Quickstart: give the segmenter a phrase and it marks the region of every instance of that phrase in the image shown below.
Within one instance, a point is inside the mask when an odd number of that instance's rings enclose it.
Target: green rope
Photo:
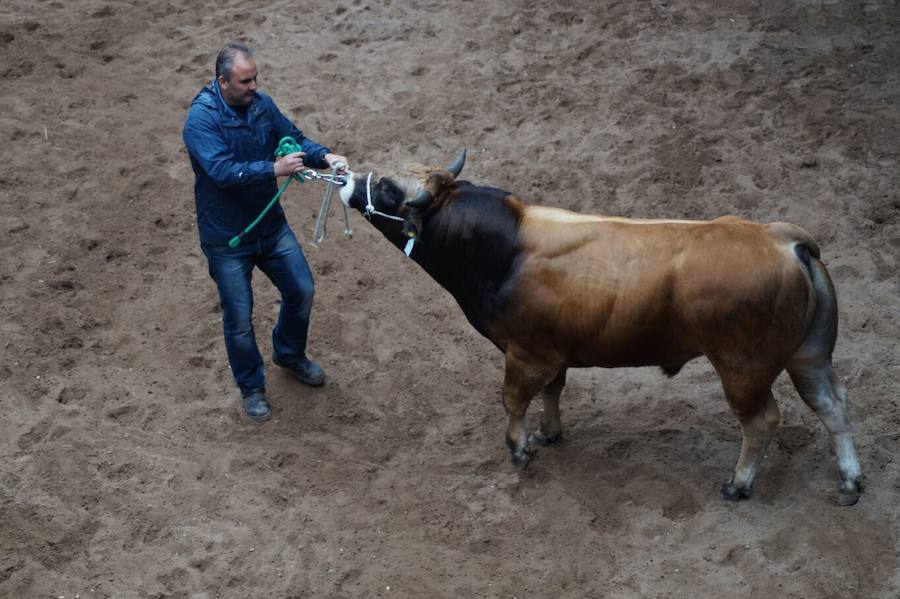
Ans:
[[[276,158],[280,158],[286,155],[302,151],[301,146],[290,136],[286,136],[281,139],[277,148],[276,149],[274,154]]]
[[[228,243],[230,248],[236,248],[240,243],[242,237],[253,229],[263,218],[284,192],[293,179],[302,183],[305,179],[298,173],[289,177],[282,185],[276,194],[268,204],[261,212],[256,219],[251,222],[241,233],[233,237]],[[302,151],[301,147],[291,136],[286,136],[281,139],[277,148],[274,154],[277,159],[289,154]]]

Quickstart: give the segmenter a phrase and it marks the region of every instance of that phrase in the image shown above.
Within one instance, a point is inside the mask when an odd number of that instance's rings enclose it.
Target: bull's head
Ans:
[[[375,177],[373,173],[366,175],[351,175],[339,194],[344,203],[366,215],[385,236],[401,248],[403,239],[414,238],[421,231],[423,217],[433,205],[434,201],[459,175],[465,163],[466,151],[464,148],[447,169],[418,167],[400,175]]]

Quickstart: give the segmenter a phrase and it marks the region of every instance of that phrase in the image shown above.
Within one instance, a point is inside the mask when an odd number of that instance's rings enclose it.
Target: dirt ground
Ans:
[[[207,1],[7,0],[0,6],[0,294],[0,597],[255,597],[690,598],[694,597],[893,598],[900,596],[900,396],[900,164],[900,7],[896,2],[574,1],[553,2],[394,0],[305,3],[258,0]],[[839,481],[830,437],[783,377],[775,384],[783,419],[749,501],[726,503],[717,494],[738,456],[740,433],[709,362],[696,360],[670,381],[658,369],[572,370],[562,403],[566,437],[519,472],[509,464],[500,394],[502,355],[470,327],[451,297],[354,213],[354,238],[344,239],[337,210],[321,247],[310,244],[321,184],[293,185],[284,203],[317,278],[310,352],[329,372],[326,386],[311,391],[270,367],[267,382],[275,417],[261,427],[244,422],[224,351],[216,293],[197,243],[190,168],[180,130],[191,98],[210,77],[217,48],[234,38],[256,48],[262,85],[309,136],[348,156],[357,172],[417,162],[445,165],[463,145],[470,149],[464,177],[510,190],[530,202],[610,215],[706,219],[728,214],[798,223],[817,237],[839,293],[841,328],[834,364],[849,390],[866,491],[856,507],[836,507]],[[279,298],[263,276],[257,277],[256,332],[266,357]]]

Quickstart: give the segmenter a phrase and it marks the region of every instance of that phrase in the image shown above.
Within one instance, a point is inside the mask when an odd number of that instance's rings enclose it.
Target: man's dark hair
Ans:
[[[223,76],[226,80],[230,78],[231,70],[234,64],[235,57],[240,54],[249,58],[253,58],[253,54],[249,47],[243,44],[236,42],[229,42],[222,47],[217,56],[215,67],[215,73],[216,79]]]

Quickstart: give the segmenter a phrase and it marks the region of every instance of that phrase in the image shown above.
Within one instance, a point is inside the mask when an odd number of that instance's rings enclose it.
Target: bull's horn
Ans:
[[[453,174],[455,179],[460,173],[465,163],[466,153],[466,148],[463,148],[458,155],[452,164],[448,167],[448,171]]]
[[[431,191],[422,188],[414,199],[406,201],[405,206],[412,208],[419,209],[427,207],[433,199]],[[447,170],[456,178],[461,172],[465,162],[466,154],[466,150],[464,147],[459,153],[456,158]]]
[[[426,189],[421,189],[418,193],[414,199],[405,202],[406,206],[413,208],[420,209],[425,207],[431,202],[432,198],[432,194]]]

